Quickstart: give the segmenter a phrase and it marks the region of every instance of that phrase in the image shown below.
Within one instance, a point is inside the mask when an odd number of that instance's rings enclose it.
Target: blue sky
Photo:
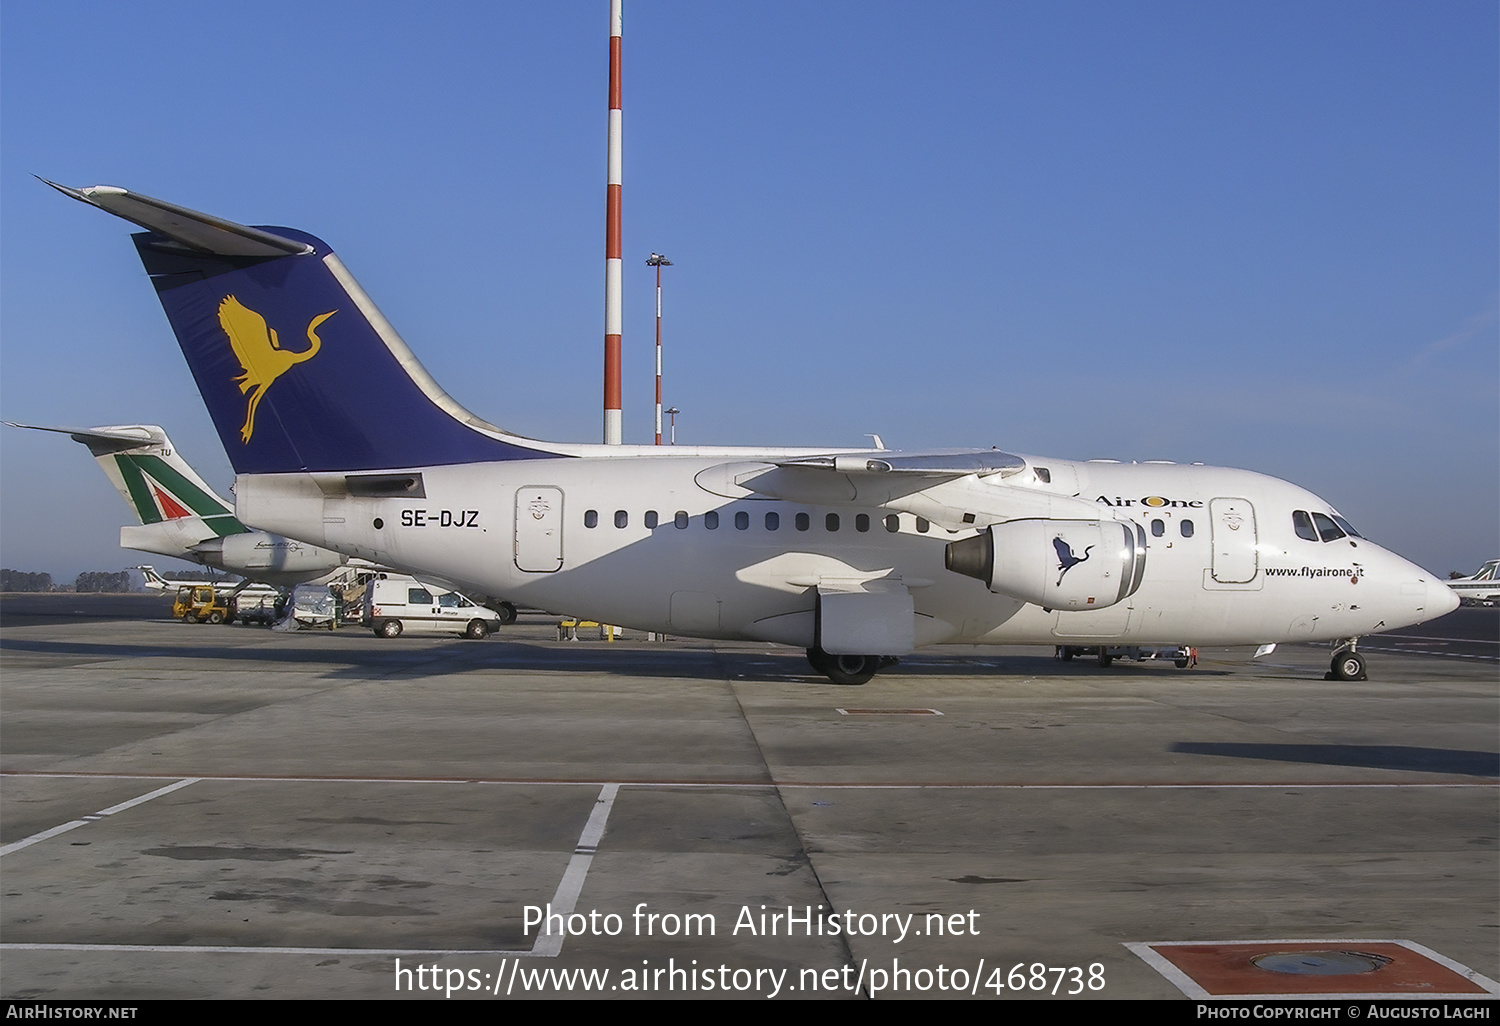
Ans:
[[[624,54],[625,437],[651,440],[653,297],[647,254],[666,253],[666,403],[680,407],[679,442],[851,446],[877,431],[891,447],[988,446],[1060,457],[1181,460],[1246,467],[1298,482],[1329,499],[1367,534],[1436,571],[1470,570],[1500,552],[1500,347],[1497,343],[1500,27],[1493,2],[821,2],[708,3],[626,0]],[[607,2],[379,5],[332,2],[217,4],[143,2],[0,7],[0,418],[46,424],[161,423],[210,482],[227,493],[230,469],[128,239],[129,226],[44,188],[31,173],[74,185],[115,184],[244,223],[298,226],[330,241],[440,383],[480,416],[532,437],[593,441],[600,437]],[[116,543],[129,514],[82,448],[62,437],[0,429],[0,563],[61,578],[138,561]]]

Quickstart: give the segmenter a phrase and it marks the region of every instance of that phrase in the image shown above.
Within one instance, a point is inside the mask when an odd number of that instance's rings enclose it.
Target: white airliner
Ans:
[[[139,565],[133,568],[143,575],[143,586],[146,590],[175,593],[186,587],[211,586],[222,586],[226,584],[225,579],[216,580],[197,578],[169,579],[164,577],[151,565]],[[262,594],[274,596],[280,593],[278,589],[271,586],[244,581],[232,590],[237,597],[249,594]]]
[[[349,561],[338,552],[246,527],[179,454],[161,426],[129,425],[87,428],[46,427],[6,422],[8,426],[67,434],[89,448],[96,461],[138,519],[138,524],[120,527],[121,547],[192,561],[265,584],[286,587],[327,576]],[[165,581],[149,567],[141,567],[148,589],[175,590],[180,584],[209,582]]]
[[[1480,569],[1470,576],[1448,580],[1447,585],[1460,596],[1461,600],[1477,604],[1492,604],[1500,600],[1500,559],[1487,561]]]
[[[1362,537],[1325,501],[1293,484],[1250,472],[1201,466],[1070,461],[983,449],[924,451],[622,446],[544,443],[506,432],[464,410],[436,384],[325,242],[292,228],[249,228],[114,187],[59,190],[149,229],[133,237],[236,471],[236,511],[247,524],[445,582],[481,601],[499,598],[643,630],[712,638],[760,640],[804,648],[813,667],[838,683],[865,683],[888,659],[933,644],[1242,645],[1331,640],[1335,651],[1330,675],[1347,680],[1365,676],[1357,638],[1437,617],[1457,606],[1457,596],[1431,574]]]

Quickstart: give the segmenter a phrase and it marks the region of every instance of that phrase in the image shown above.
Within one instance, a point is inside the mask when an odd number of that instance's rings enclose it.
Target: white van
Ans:
[[[394,638],[406,631],[433,634],[455,634],[477,640],[485,638],[502,624],[499,617],[493,610],[477,605],[459,593],[445,590],[407,576],[392,574],[369,581],[363,601],[362,624],[371,628],[377,636]]]

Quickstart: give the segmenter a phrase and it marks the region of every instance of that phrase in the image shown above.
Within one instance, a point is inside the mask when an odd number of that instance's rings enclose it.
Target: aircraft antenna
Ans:
[[[621,332],[622,318],[621,178],[621,67],[622,0],[610,0],[610,33],[608,96],[608,135],[606,219],[604,417],[603,442],[616,446],[622,442]]]

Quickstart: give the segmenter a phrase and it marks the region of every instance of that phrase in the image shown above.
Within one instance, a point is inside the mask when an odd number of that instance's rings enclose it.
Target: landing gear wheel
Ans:
[[[879,669],[881,660],[879,656],[839,655],[829,657],[832,661],[826,674],[833,683],[841,685],[862,685],[869,681]]]
[[[1362,681],[1367,679],[1366,670],[1366,662],[1362,656],[1356,652],[1350,651],[1344,651],[1335,655],[1331,663],[1330,678],[1342,681]]]
[[[489,635],[490,631],[487,625],[484,621],[476,619],[470,622],[467,627],[465,633],[465,637],[472,640],[483,640]]]
[[[1107,650],[1101,647],[1098,654],[1098,663],[1101,668],[1106,668],[1110,667],[1115,657],[1108,653]]]
[[[1055,649],[1055,658],[1061,661],[1068,662],[1074,658],[1074,651],[1072,646],[1057,646]]]
[[[814,647],[806,649],[806,656],[810,665],[817,673],[826,675],[829,671],[833,657],[819,648]]]
[[[515,606],[508,602],[500,602],[494,609],[501,625],[509,625],[515,623],[517,616],[517,611]]]
[[[402,633],[403,627],[399,620],[386,620],[378,624],[374,629],[374,633],[378,636],[386,638],[396,638]]]
[[[817,648],[808,648],[807,653],[808,661],[816,671],[828,677],[832,683],[843,685],[862,685],[869,681],[882,666],[882,657],[870,655],[834,655]]]

